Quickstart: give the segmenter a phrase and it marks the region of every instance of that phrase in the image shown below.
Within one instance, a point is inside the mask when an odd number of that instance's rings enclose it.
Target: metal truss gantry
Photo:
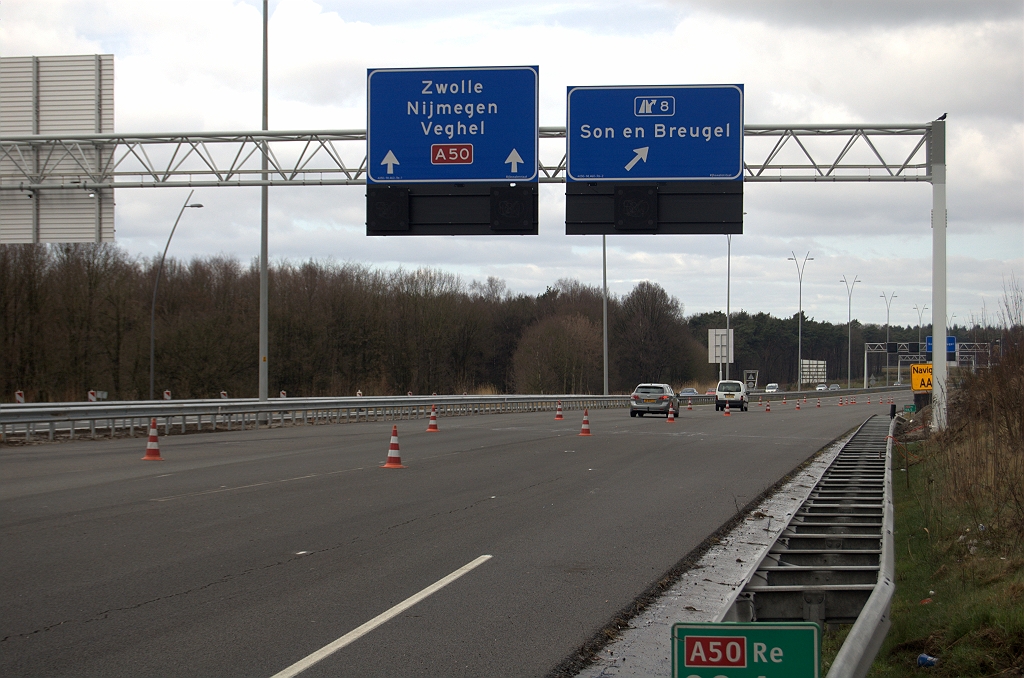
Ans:
[[[0,136],[0,200],[9,199],[18,192],[32,196],[38,191],[91,190],[112,188],[258,186],[321,186],[366,184],[365,130],[311,131],[214,132],[175,134],[84,134]],[[933,335],[940,346],[945,344],[946,282],[946,187],[945,120],[918,124],[800,125],[746,125],[744,129],[744,182],[926,182],[932,184],[932,289]],[[540,127],[541,183],[565,183],[565,127]],[[934,428],[945,428],[947,364],[940,353],[933,361]],[[268,169],[260,167],[265,157]]]
[[[177,134],[96,134],[9,136],[0,138],[0,190],[30,191],[43,190],[166,187],[355,185],[366,183],[365,130],[316,130],[312,131],[216,132]],[[744,182],[931,182],[926,154],[932,123],[899,125],[746,125]],[[563,183],[565,179],[564,127],[541,127],[541,183]],[[264,153],[269,164],[270,178],[261,178]]]

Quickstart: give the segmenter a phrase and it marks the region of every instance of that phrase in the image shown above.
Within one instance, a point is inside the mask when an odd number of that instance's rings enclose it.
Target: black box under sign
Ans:
[[[536,235],[538,231],[538,183],[482,183],[436,184],[368,184],[366,196],[366,217],[367,235]]]
[[[654,234],[742,234],[743,218],[743,181],[691,181],[685,182],[624,183],[607,182],[567,182],[566,187],[566,235],[641,233]]]

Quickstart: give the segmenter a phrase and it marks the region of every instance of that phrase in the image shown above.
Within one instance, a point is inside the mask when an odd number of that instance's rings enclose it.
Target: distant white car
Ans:
[[[827,385],[823,383],[821,383],[817,385],[815,390],[818,391],[827,391],[828,389]]]
[[[779,383],[768,383],[765,389],[765,393],[774,393],[779,391]]]

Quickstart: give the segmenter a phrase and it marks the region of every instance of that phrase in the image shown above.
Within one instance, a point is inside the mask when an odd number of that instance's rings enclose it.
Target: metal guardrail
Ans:
[[[73,439],[79,429],[86,425],[91,435],[96,437],[97,425],[112,437],[120,430],[134,437],[136,428],[146,432],[150,419],[156,418],[167,436],[175,426],[183,433],[189,430],[232,430],[284,425],[417,419],[429,417],[432,406],[436,406],[438,417],[534,411],[554,411],[557,402],[562,402],[565,410],[597,409],[627,407],[630,396],[564,395],[445,396],[277,398],[264,401],[253,399],[223,399],[138,402],[134,401],[7,404],[0,407],[0,441],[6,442],[11,436],[23,434],[26,441],[39,434],[39,426],[51,441],[59,433],[66,432]]]
[[[891,458],[895,418],[886,426],[877,414],[866,421],[846,443],[773,544],[734,595],[733,602],[719,614],[718,621],[814,621],[818,623],[853,623],[852,627],[826,678],[862,678],[866,675],[890,627],[889,611],[895,590]]]
[[[875,587],[834,660],[827,678],[862,678],[866,676],[891,625],[890,610],[895,591],[895,572],[893,542],[894,516],[892,478],[892,449],[897,418],[893,418],[890,422],[886,443],[885,462],[882,549],[879,575]]]

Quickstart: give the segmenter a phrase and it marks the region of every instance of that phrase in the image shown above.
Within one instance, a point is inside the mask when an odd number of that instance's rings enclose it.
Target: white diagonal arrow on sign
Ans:
[[[646,163],[648,155],[649,147],[643,147],[632,150],[637,154],[629,163],[625,165],[625,170],[629,171],[642,159]]]
[[[380,164],[387,166],[387,174],[389,175],[393,174],[393,166],[400,163],[394,154],[392,150],[389,150]]]
[[[511,152],[504,162],[506,164],[511,163],[511,173],[516,173],[518,170],[518,164],[525,162],[514,147]]]

